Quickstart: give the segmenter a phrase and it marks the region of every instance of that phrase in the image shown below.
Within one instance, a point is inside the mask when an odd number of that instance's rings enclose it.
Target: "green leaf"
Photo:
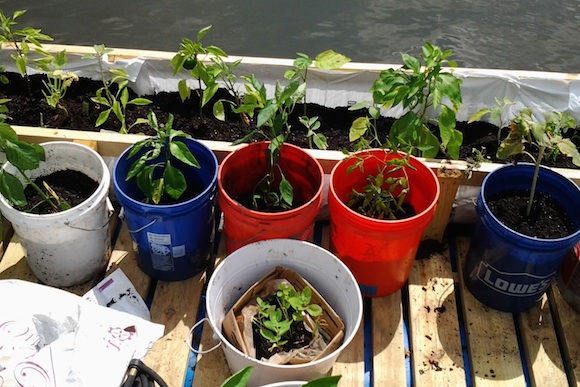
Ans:
[[[302,387],[337,387],[340,379],[341,379],[341,375],[334,375],[332,376],[327,376],[315,379],[303,385]]]
[[[152,192],[151,198],[154,204],[159,204],[163,195],[164,191],[164,185],[165,187],[164,179],[158,179],[156,180],[152,180],[150,188],[151,187],[152,188],[151,192]]]
[[[107,109],[107,110],[102,111],[99,115],[96,121],[96,124],[95,124],[97,127],[105,123],[108,119],[110,115],[111,109]]]
[[[171,165],[172,164],[168,161],[165,167],[163,176],[165,184],[165,191],[168,195],[174,199],[178,199],[185,191],[187,187],[187,183],[185,177],[181,171]]]
[[[487,114],[491,113],[491,109],[487,108],[482,108],[475,112],[470,118],[468,122],[469,123],[471,123],[479,120],[484,116]]]
[[[24,188],[20,180],[14,176],[4,171],[0,171],[0,191],[3,196],[14,206],[23,206],[27,204],[26,197],[24,193]]]
[[[178,89],[180,97],[182,101],[183,102],[190,98],[191,92],[191,88],[187,85],[186,80],[183,79],[178,82]]]
[[[345,64],[351,61],[351,59],[347,57],[332,50],[327,50],[317,55],[315,59],[315,63],[316,67],[326,70],[332,70],[337,69],[341,67]]]
[[[195,157],[188,148],[186,144],[180,141],[172,141],[169,145],[170,149],[170,153],[176,158],[187,165],[197,168],[201,168],[200,164]]]
[[[219,88],[219,83],[215,83],[210,85],[204,89],[202,96],[202,106],[204,106],[211,100],[218,90]]]
[[[5,144],[5,149],[6,159],[17,168],[23,170],[30,170],[38,168],[40,160],[37,147],[23,142],[19,142],[15,143],[8,141]]]
[[[249,380],[254,367],[250,366],[244,368],[237,372],[232,375],[222,383],[220,387],[245,387]],[[317,387],[323,387],[322,385]]]
[[[21,56],[17,56],[15,59],[17,68],[20,74],[24,77],[26,73],[26,60],[25,58]]]
[[[573,164],[580,167],[580,154],[577,147],[575,145],[570,139],[566,138],[567,139],[561,139],[557,144],[558,149],[564,154],[572,158]]]
[[[279,188],[280,188],[280,193],[283,201],[287,203],[287,204],[291,206],[293,202],[293,188],[289,181],[287,180],[283,174],[281,174],[281,180]]]
[[[143,106],[151,104],[152,102],[151,100],[144,98],[135,98],[131,100],[126,103],[139,106]]]
[[[278,108],[275,104],[271,104],[260,110],[260,111],[257,118],[257,126],[260,127],[262,126],[272,119],[276,113]]]
[[[364,136],[368,129],[370,125],[370,121],[368,117],[360,117],[355,119],[351,125],[349,132],[349,141],[353,142],[359,139]]]
[[[223,102],[219,99],[215,104],[214,102],[213,110],[213,114],[215,118],[221,121],[225,121],[226,117],[225,116],[225,111]]]

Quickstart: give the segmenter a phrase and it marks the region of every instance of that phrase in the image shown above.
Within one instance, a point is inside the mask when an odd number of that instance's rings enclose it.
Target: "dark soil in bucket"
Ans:
[[[511,229],[528,236],[536,238],[547,239],[555,239],[565,237],[576,231],[573,224],[561,204],[548,195],[541,192],[536,192],[530,215],[526,216],[526,208],[528,204],[529,196],[529,191],[519,190],[508,190],[487,198],[487,203],[492,213],[505,225]]]
[[[80,172],[72,170],[64,170],[55,172],[49,175],[36,179],[35,182],[42,190],[45,182],[54,191],[61,202],[66,202],[71,208],[83,202],[95,192],[98,186],[97,182]],[[40,194],[29,185],[25,188],[25,193],[28,203],[25,207],[18,208],[22,211],[37,214],[47,214],[60,212],[42,200]]]
[[[253,331],[253,336],[256,352],[256,358],[259,359],[265,358],[266,360],[275,354],[283,351],[287,352],[293,349],[297,349],[305,347],[311,342],[313,337],[311,332],[308,331],[304,326],[303,322],[294,322],[291,328],[287,334],[283,336],[283,340],[287,340],[287,343],[279,347],[274,348],[270,350],[272,345],[261,335],[259,327],[255,324],[252,325]]]

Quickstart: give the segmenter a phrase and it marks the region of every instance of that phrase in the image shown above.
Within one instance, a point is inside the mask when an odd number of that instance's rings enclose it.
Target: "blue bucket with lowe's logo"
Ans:
[[[138,249],[137,260],[140,269],[153,278],[165,281],[178,281],[190,278],[206,269],[213,243],[214,233],[214,212],[216,195],[218,163],[215,155],[208,147],[196,140],[189,138],[178,139],[185,143],[201,165],[200,169],[184,166],[178,161],[172,161],[172,165],[180,169],[184,174],[189,187],[196,187],[197,196],[185,201],[173,204],[147,204],[140,201],[144,197],[133,179],[124,181],[133,162],[142,154],[142,152],[127,160],[131,147],[124,151],[116,161],[113,171],[113,186],[118,201],[123,208],[126,224]]]
[[[529,190],[534,172],[534,164],[521,163],[516,166],[511,164],[499,168],[485,177],[477,201],[478,222],[470,246],[464,271],[465,282],[471,293],[480,301],[486,305],[500,311],[519,313],[530,309],[538,302],[551,283],[566,254],[580,238],[580,188],[571,180],[545,167],[540,167],[537,190],[549,195],[563,206],[574,225],[575,232],[563,238],[553,239],[543,239],[526,236],[507,227],[494,216],[487,204],[486,199],[502,191],[511,190]]]

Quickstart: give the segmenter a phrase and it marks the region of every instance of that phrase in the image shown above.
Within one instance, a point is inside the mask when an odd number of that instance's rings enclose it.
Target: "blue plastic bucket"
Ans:
[[[208,147],[194,139],[186,138],[179,140],[185,143],[201,165],[199,169],[190,167],[180,168],[189,184],[202,191],[195,197],[181,203],[161,205],[147,204],[139,201],[144,197],[133,180],[125,181],[129,169],[140,154],[128,160],[129,148],[122,153],[115,163],[113,173],[113,184],[116,196],[124,211],[125,220],[138,249],[137,261],[140,268],[152,278],[165,281],[177,281],[187,279],[205,270],[212,245],[218,164],[216,156]],[[179,168],[179,163],[172,164]]]
[[[530,237],[512,230],[500,222],[491,212],[485,199],[502,191],[514,189],[529,190],[534,172],[534,165],[526,163],[521,163],[516,166],[510,164],[499,168],[486,176],[477,199],[477,211],[479,218],[471,243],[464,272],[466,285],[472,294],[481,302],[497,310],[516,313],[526,311],[536,304],[549,286],[566,254],[580,238],[580,188],[571,180],[545,167],[541,167],[536,191],[550,195],[564,207],[574,224],[575,232],[567,237],[555,239],[543,239]]]

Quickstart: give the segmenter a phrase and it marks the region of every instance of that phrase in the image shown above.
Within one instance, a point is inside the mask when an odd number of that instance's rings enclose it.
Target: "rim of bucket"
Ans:
[[[287,369],[298,369],[317,365],[339,355],[352,341],[360,328],[362,322],[363,310],[363,301],[361,292],[359,290],[358,284],[354,276],[348,267],[331,252],[313,243],[306,241],[301,241],[292,239],[276,238],[254,242],[238,249],[231,254],[239,254],[257,244],[272,244],[277,243],[282,240],[289,243],[298,245],[299,244],[306,245],[317,250],[321,250],[331,257],[334,258],[348,276],[354,285],[358,302],[360,306],[351,334],[345,336],[340,346],[334,351],[321,358],[311,362],[300,364],[271,364],[266,362],[249,356],[245,354],[237,348],[223,335],[221,327],[217,327],[210,313],[207,314],[209,322],[214,334],[218,336],[220,341],[229,349],[246,359],[253,362],[274,368]],[[208,290],[212,287],[215,281],[216,275],[229,256],[217,266],[209,279],[206,294],[209,294]],[[206,296],[206,311],[210,310],[209,305],[209,298]]]
[[[436,190],[434,198],[428,206],[422,211],[411,217],[400,219],[391,220],[387,219],[377,219],[363,215],[353,210],[340,200],[336,192],[332,183],[333,178],[339,168],[349,161],[350,155],[340,160],[333,168],[330,175],[329,194],[338,204],[346,210],[347,216],[355,220],[364,219],[364,223],[369,224],[369,223],[378,225],[391,224],[405,225],[406,224],[415,222],[426,214],[433,211],[439,200],[441,187],[440,186],[439,181],[433,170],[426,165],[413,155],[410,155],[411,165],[417,169],[422,169],[434,179]],[[372,149],[355,152],[354,155],[365,153],[379,153],[386,152],[386,150],[380,149]]]
[[[64,141],[53,141],[49,142],[40,143],[41,146],[50,148],[63,146],[72,147],[76,147],[83,149],[97,160],[101,167],[102,175],[97,187],[93,193],[86,199],[77,205],[69,209],[55,213],[47,214],[36,214],[24,212],[14,208],[6,198],[0,194],[0,200],[3,208],[2,210],[4,217],[15,216],[38,220],[44,219],[53,221],[59,218],[64,218],[79,212],[85,212],[86,209],[99,205],[100,201],[95,199],[98,197],[107,196],[110,184],[110,175],[109,170],[101,155],[89,147],[80,143]]]
[[[133,205],[153,210],[160,209],[170,209],[185,206],[203,196],[210,195],[212,190],[213,191],[217,181],[217,173],[214,173],[210,183],[197,195],[185,201],[168,204],[152,204],[139,201],[127,195],[124,191],[120,189],[117,181],[117,177],[115,173],[113,173],[113,184],[115,191],[123,193],[123,199],[129,202]],[[216,156],[212,150],[204,144],[197,140],[196,139],[187,137],[188,138],[181,138],[180,141],[190,141],[195,143],[209,155],[213,162],[216,172],[218,171],[218,161]],[[124,158],[131,150],[133,146],[128,146],[115,161],[114,170],[117,170],[117,165],[123,157]]]
[[[254,147],[263,146],[270,143],[270,141],[261,141],[243,145],[234,151],[229,153],[222,161],[218,174],[218,188],[219,192],[218,201],[226,200],[227,205],[248,216],[257,217],[261,217],[266,213],[269,219],[285,218],[291,216],[297,212],[301,212],[307,207],[316,202],[322,203],[322,195],[324,187],[324,170],[318,161],[312,155],[301,148],[292,144],[284,143],[283,147],[288,147],[298,152],[306,155],[309,159],[313,160],[320,174],[321,182],[317,190],[310,200],[309,200],[300,206],[289,210],[277,212],[266,212],[253,210],[242,205],[237,201],[232,198],[223,186],[222,181],[223,181],[222,174],[223,166],[233,156],[235,152],[248,147]]]
[[[547,242],[545,243],[554,242],[563,242],[572,239],[576,239],[580,234],[580,227],[573,233],[561,238],[554,238],[550,239],[533,237],[524,234],[510,228],[503,224],[493,213],[487,204],[487,200],[480,200],[489,214],[496,224],[500,226],[501,230],[505,233],[519,236],[527,242]],[[483,180],[479,194],[480,199],[484,197],[484,190],[490,179],[493,178],[493,173],[500,173],[509,168],[519,168],[534,169],[536,164],[525,162],[521,162],[516,165],[510,163],[502,166],[487,174]],[[545,173],[551,174],[562,179],[572,187],[575,187],[580,193],[580,188],[569,178],[554,171],[550,168],[542,165],[540,165],[540,169]]]

